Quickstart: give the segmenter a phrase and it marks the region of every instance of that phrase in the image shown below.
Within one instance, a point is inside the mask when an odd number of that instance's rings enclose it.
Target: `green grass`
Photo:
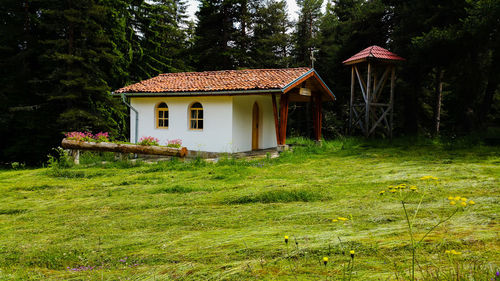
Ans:
[[[418,186],[420,195],[426,193],[415,225],[418,238],[453,209],[446,198],[451,195],[465,196],[476,202],[436,229],[418,250],[416,274],[420,280],[456,280],[456,266],[462,280],[489,280],[500,265],[500,249],[498,215],[500,211],[500,149],[467,142],[436,142],[428,140],[363,141],[348,139],[326,142],[319,148],[302,139],[296,139],[294,151],[285,153],[279,158],[247,161],[225,158],[217,163],[170,161],[153,164],[113,161],[111,156],[82,155],[84,165],[67,168],[0,170],[0,280],[220,280],[305,280],[342,280],[343,266],[349,261],[348,250],[356,250],[352,280],[406,280],[411,260],[409,238],[401,205],[394,194],[377,195],[389,185],[404,183]],[[463,252],[451,260],[443,252],[452,249]],[[73,271],[67,269],[81,266],[96,267],[92,270]],[[421,176],[437,176],[439,181],[422,181]],[[345,222],[331,222],[339,216],[350,218]],[[326,267],[320,262],[325,255],[330,258]],[[288,246],[282,241],[285,234],[291,238]],[[417,202],[409,204],[410,211],[416,208]],[[103,165],[101,158],[109,162]]]

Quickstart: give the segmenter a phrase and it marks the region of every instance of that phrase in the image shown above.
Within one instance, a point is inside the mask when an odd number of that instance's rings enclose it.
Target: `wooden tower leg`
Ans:
[[[350,101],[349,120],[349,127],[348,127],[350,136],[352,134],[353,112],[354,94],[354,89],[355,81],[354,83],[355,77],[354,71],[354,66],[352,66],[351,69],[351,92]]]
[[[370,94],[371,90],[371,65],[372,64],[368,63],[367,78],[366,91],[366,95],[365,114],[365,138],[369,136],[370,125],[369,127],[370,121],[369,123],[370,115],[370,102],[371,98]]]
[[[395,66],[393,66],[391,72],[391,76],[390,95],[390,102],[389,100],[390,112],[389,131],[389,136],[392,140],[393,130],[393,113],[394,101],[394,97],[395,77]]]

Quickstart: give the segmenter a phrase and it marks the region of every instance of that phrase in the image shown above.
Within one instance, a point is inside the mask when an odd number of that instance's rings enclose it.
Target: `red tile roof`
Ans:
[[[374,45],[363,50],[348,59],[344,61],[343,60],[343,64],[350,64],[367,60],[368,58],[372,58],[385,60],[400,61],[405,60],[405,59],[381,47]]]
[[[256,69],[234,70],[196,72],[172,73],[162,74],[156,77],[139,82],[122,88],[115,91],[115,93],[153,93],[198,92],[231,91],[282,89],[311,70],[310,68],[304,67],[300,68],[276,69]]]

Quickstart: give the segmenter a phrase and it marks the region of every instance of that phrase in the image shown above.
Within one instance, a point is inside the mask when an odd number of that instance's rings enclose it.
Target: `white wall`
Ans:
[[[191,150],[196,150],[214,152],[235,152],[250,151],[252,142],[252,113],[254,101],[258,103],[260,116],[259,141],[259,149],[277,147],[271,96],[267,95],[250,95],[248,96],[225,96],[203,97],[131,97],[130,104],[139,111],[139,126],[138,139],[144,136],[152,136],[160,139],[160,144],[164,146],[169,139],[181,139],[184,146]],[[189,114],[188,109],[191,104],[196,101],[201,103],[204,109],[204,127],[201,131],[189,129]],[[161,102],[165,102],[169,108],[169,129],[156,128],[155,106]],[[134,142],[135,126],[135,113],[130,110],[130,140]]]
[[[182,139],[182,145],[188,148],[188,150],[195,150],[215,152],[232,152],[232,97],[228,96],[217,96],[213,97],[131,97],[131,105],[139,111],[139,126],[138,139],[144,136],[152,136],[160,139],[160,144],[165,145],[167,140],[176,139]],[[191,104],[196,101],[201,103],[204,109],[204,126],[203,130],[189,130],[189,114],[188,109]],[[156,128],[155,123],[155,106],[161,102],[166,102],[169,108],[169,125],[168,129]],[[131,110],[130,123],[130,140],[134,142],[135,126],[135,113]]]
[[[253,106],[256,101],[259,108],[259,118],[260,122],[259,131],[259,149],[271,148],[277,146],[274,120],[272,104],[272,100],[270,95],[251,95],[247,96],[233,96],[233,120],[232,127],[233,149],[235,152],[252,150],[252,124]]]

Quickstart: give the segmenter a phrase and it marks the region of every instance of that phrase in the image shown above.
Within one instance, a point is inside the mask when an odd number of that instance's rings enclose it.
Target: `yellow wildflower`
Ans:
[[[336,219],[332,219],[332,222],[338,222],[338,220]]]
[[[446,250],[445,253],[446,254],[450,254],[451,253],[450,250]]]
[[[383,195],[385,192],[385,190],[383,190],[378,193],[381,195]]]
[[[461,255],[461,252],[455,251],[456,250],[451,250],[450,253],[454,255]]]
[[[472,200],[470,200],[469,203],[470,205],[474,205],[476,203]]]
[[[390,192],[393,193],[397,191],[395,189],[391,189]]]
[[[466,205],[467,207],[467,203],[465,202],[461,202],[461,204],[460,202],[461,206],[465,207]]]
[[[451,201],[452,200],[455,198],[451,196],[450,195],[447,199]]]
[[[455,201],[451,201],[450,204],[451,205],[455,205],[457,203]]]
[[[350,250],[350,254],[351,258],[354,258],[355,251],[354,250]]]
[[[338,217],[338,220],[345,221],[349,220],[348,219],[344,217]]]
[[[416,186],[412,186],[411,185],[410,190],[415,191],[417,190],[417,187]]]
[[[463,197],[460,199],[465,202],[467,201],[467,198]]]
[[[456,196],[454,199],[456,201],[458,201],[462,198],[460,196]]]
[[[289,237],[285,235],[284,238],[285,243],[288,244]]]

